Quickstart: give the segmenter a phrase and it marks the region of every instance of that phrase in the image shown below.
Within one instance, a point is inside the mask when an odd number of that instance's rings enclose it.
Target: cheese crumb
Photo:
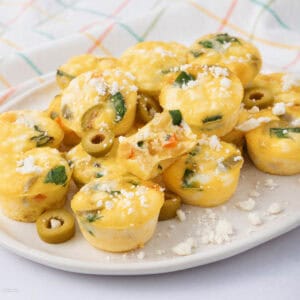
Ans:
[[[35,173],[39,174],[44,170],[40,167],[35,165],[35,160],[33,156],[29,156],[24,159],[25,160],[17,161],[17,165],[16,172],[23,174],[26,174]]]
[[[283,210],[283,209],[279,203],[277,202],[275,202],[271,204],[268,209],[268,214],[272,215],[281,213]]]
[[[183,242],[178,244],[174,247],[172,249],[173,252],[179,256],[184,256],[191,255],[192,253],[192,251],[196,246],[195,240],[192,238],[188,238]]]
[[[249,196],[251,197],[255,197],[256,198],[260,196],[261,195],[258,191],[254,190],[253,190],[249,192]]]
[[[272,113],[275,115],[279,115],[277,116],[285,114],[286,110],[286,108],[285,103],[281,102],[277,103],[273,106],[272,111]]]
[[[254,105],[251,109],[247,110],[249,113],[258,113],[260,111],[259,107],[255,106]]]
[[[219,139],[216,135],[213,135],[209,137],[208,142],[209,145],[212,150],[221,151],[219,150],[223,147],[222,146]]]
[[[99,78],[94,78],[90,79],[89,84],[94,87],[99,95],[103,96],[107,93],[106,92],[107,87],[105,82],[103,78],[101,77]]]
[[[50,225],[51,229],[59,228],[62,224],[60,220],[53,218],[51,218],[50,221]]]
[[[271,121],[271,118],[267,117],[260,117],[256,119],[254,118],[250,118],[250,119],[235,127],[237,129],[241,131],[246,132],[254,129],[260,126],[261,126],[262,123],[267,123]]]
[[[269,178],[264,181],[264,186],[270,188],[270,190],[272,190],[278,186],[279,185],[275,182],[274,181],[273,179]]]
[[[220,82],[221,86],[225,88],[229,88],[231,85],[231,80],[229,78],[223,77],[225,78],[222,78]]]
[[[282,90],[285,92],[289,90],[294,86],[300,86],[300,78],[298,74],[286,73],[282,78]]]
[[[105,204],[105,208],[109,210],[111,210],[113,207],[113,202],[111,201],[106,201]]]
[[[178,218],[180,221],[180,222],[184,222],[186,219],[186,215],[184,211],[180,209],[179,208],[176,212],[176,214]]]
[[[248,215],[248,219],[252,225],[257,226],[258,226],[262,224],[263,224],[263,222],[261,218],[257,213],[253,212],[254,213],[249,213]]]
[[[143,260],[145,257],[145,252],[141,251],[137,254],[137,258],[140,260]]]
[[[216,226],[215,237],[214,239],[217,244],[221,244],[230,240],[230,237],[233,233],[233,229],[232,224],[228,221],[224,219],[222,219],[218,221]]]
[[[242,210],[247,211],[252,211],[254,208],[256,204],[255,200],[251,198],[250,198],[247,200],[238,202],[235,206]]]

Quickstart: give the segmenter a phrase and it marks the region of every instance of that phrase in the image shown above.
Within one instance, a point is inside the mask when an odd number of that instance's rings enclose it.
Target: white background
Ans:
[[[120,277],[83,275],[56,270],[29,261],[14,255],[0,248],[0,299],[27,300],[70,299],[74,300],[105,299],[155,300],[160,299],[170,300],[181,299],[203,299],[207,300],[214,299],[266,300],[270,299],[275,300],[300,300],[300,227],[280,237],[244,253],[228,259],[212,264],[184,271],[160,275]]]

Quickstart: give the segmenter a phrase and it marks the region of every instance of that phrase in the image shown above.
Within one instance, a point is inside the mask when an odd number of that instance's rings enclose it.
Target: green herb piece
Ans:
[[[121,194],[121,191],[117,190],[113,190],[109,192],[109,194],[114,195]]]
[[[123,95],[119,92],[117,92],[117,93],[111,96],[111,98],[116,114],[115,120],[117,123],[121,121],[123,118],[127,110],[125,101]]]
[[[195,77],[194,76],[183,71],[177,76],[177,77],[174,82],[174,84],[180,87],[182,87],[182,86],[187,84],[190,81],[195,80]]]
[[[227,169],[231,169],[236,166],[240,164],[243,160],[241,159],[237,159],[238,155],[237,154],[233,154],[235,155],[232,155],[223,160],[222,163]]]
[[[71,80],[75,78],[75,76],[69,74],[59,69],[58,69],[56,74],[58,75],[56,76],[63,76],[69,78]]]
[[[172,68],[167,68],[169,69],[165,69],[161,70],[162,75],[163,74],[167,74],[171,72],[172,72]]]
[[[64,185],[66,182],[68,178],[66,174],[65,166],[60,165],[52,169],[47,173],[44,183],[53,183],[57,185]]]
[[[197,146],[191,150],[188,154],[190,156],[196,156],[200,151],[200,146],[199,145],[195,145]]]
[[[98,172],[95,174],[95,178],[100,178],[104,176],[102,173]]]
[[[37,135],[30,138],[30,140],[31,140],[35,142],[37,147],[41,147],[46,145],[53,141],[55,139],[51,136],[48,136],[46,132],[41,129],[36,125],[34,125],[35,132],[36,131],[40,133],[40,134]]]
[[[87,230],[90,235],[94,236],[94,234],[92,230],[89,229]]]
[[[289,135],[289,133],[300,133],[300,128],[298,127],[294,127],[296,128],[270,128],[269,131],[271,136],[276,136],[278,138],[292,138]]]
[[[64,119],[65,117],[65,119],[69,120],[73,118],[73,114],[69,106],[68,105],[64,105],[62,108],[62,115]]]
[[[196,182],[191,182],[191,178],[195,175],[195,172],[192,170],[188,168],[186,169],[185,170],[182,179],[182,187],[185,188],[199,188]],[[201,190],[200,188],[199,190]]]
[[[157,166],[159,170],[163,170],[162,166],[159,164],[157,165],[159,166]]]
[[[199,41],[199,44],[203,46],[205,48],[215,48],[213,46],[213,42],[209,40],[205,40],[203,41]]]
[[[144,144],[144,141],[138,141],[137,144],[138,147],[142,148]]]
[[[203,52],[201,51],[190,50],[190,53],[195,57],[193,58],[197,58],[201,56],[202,54],[203,56]]]
[[[139,182],[133,180],[129,180],[128,183],[129,183],[136,187],[137,186],[139,185]]]
[[[230,34],[224,33],[220,33],[222,34],[217,34],[215,38],[215,40],[222,44],[228,43],[231,42],[236,42],[240,43],[240,41],[235,37],[228,35]]]
[[[58,113],[54,112],[53,110],[50,114],[50,118],[54,120],[59,116]]]
[[[180,111],[181,110],[169,110],[169,113],[172,119],[172,124],[175,125],[179,126],[181,124],[182,120],[182,115]]]
[[[205,123],[214,122],[222,119],[222,115],[213,115],[215,116],[210,116],[205,118],[205,119],[202,120],[204,124]]]
[[[104,216],[99,215],[98,212],[88,212],[85,217],[87,222],[91,223],[96,221],[97,220],[101,219]]]

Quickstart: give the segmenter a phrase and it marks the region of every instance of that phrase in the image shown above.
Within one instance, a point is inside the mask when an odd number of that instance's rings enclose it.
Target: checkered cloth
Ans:
[[[109,55],[118,56],[129,46],[141,41],[148,40],[176,41],[189,45],[197,38],[204,34],[215,32],[227,32],[253,42],[260,50],[263,56],[263,68],[270,71],[283,70],[293,72],[300,71],[300,0],[199,0],[192,1],[166,0],[162,1],[152,0],[113,0],[107,1],[91,0],[87,1],[79,0],[2,0],[0,4],[0,53],[1,57],[0,72],[0,104],[9,101],[10,97],[15,96],[26,87],[32,86],[44,81],[48,73],[53,71],[71,56],[87,52],[105,56]]]

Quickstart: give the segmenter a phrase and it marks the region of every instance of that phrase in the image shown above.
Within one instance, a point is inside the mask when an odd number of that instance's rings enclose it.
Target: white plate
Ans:
[[[229,257],[247,250],[284,233],[294,228],[300,224],[300,203],[299,199],[300,189],[299,176],[292,176],[282,177],[269,175],[259,172],[248,161],[243,168],[240,183],[236,194],[226,205],[209,210],[188,206],[183,207],[187,217],[183,223],[176,219],[159,223],[154,238],[141,250],[134,251],[124,255],[107,253],[95,249],[86,242],[78,229],[74,238],[67,243],[56,245],[50,245],[43,242],[38,238],[34,224],[17,222],[0,215],[0,245],[21,256],[48,266],[68,271],[93,274],[125,275],[162,273],[190,268],[216,261]],[[40,85],[25,91],[2,106],[0,111],[26,108],[39,109],[46,108],[49,102],[58,91],[52,75],[45,77],[47,81]],[[224,219],[231,221],[234,231],[230,241],[219,245],[215,244],[203,244],[202,233],[204,226],[214,227],[215,219]],[[262,217],[264,223],[260,226],[252,226],[247,217],[249,213],[236,208],[235,204],[240,201],[247,200],[250,191],[256,188],[261,195],[255,199],[256,205],[254,211]],[[196,239],[197,246],[189,256],[178,256],[172,252],[172,248],[189,237]],[[274,202],[279,203],[284,210],[278,215],[269,215],[267,211],[269,206]],[[264,185],[265,180],[271,178],[279,185],[272,190]]]

